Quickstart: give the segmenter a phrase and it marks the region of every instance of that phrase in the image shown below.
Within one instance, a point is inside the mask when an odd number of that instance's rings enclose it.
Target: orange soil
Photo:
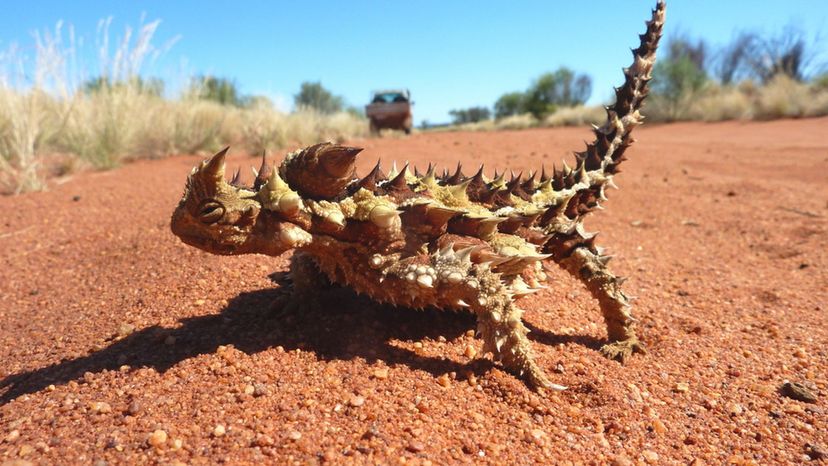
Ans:
[[[285,269],[288,257],[216,257],[185,246],[169,233],[168,220],[197,156],[139,162],[114,171],[79,175],[42,193],[0,198],[3,218],[0,224],[0,460],[52,464],[155,463],[378,463],[435,464],[460,462],[515,463],[653,464],[798,463],[828,445],[828,315],[828,142],[825,137],[828,118],[810,120],[715,124],[690,123],[640,128],[609,202],[587,222],[617,257],[610,266],[629,278],[625,289],[640,298],[634,303],[641,335],[651,351],[623,366],[598,354],[606,335],[599,310],[582,287],[563,273],[555,274],[553,287],[522,301],[538,361],[555,381],[571,389],[542,397],[486,359],[468,358],[482,344],[467,334],[474,324],[472,316],[379,307],[344,293],[329,299],[329,310],[277,319],[267,309],[277,289],[267,275]],[[571,128],[482,133],[430,133],[405,138],[353,141],[366,148],[360,164],[364,172],[377,158],[452,167],[460,159],[471,173],[479,164],[518,171],[551,165],[590,136],[588,130]],[[813,405],[782,397],[777,390],[785,379],[805,383],[821,398]],[[256,164],[255,160],[235,155],[229,164]]]

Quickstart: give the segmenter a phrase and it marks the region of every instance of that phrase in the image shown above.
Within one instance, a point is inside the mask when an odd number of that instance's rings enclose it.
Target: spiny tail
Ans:
[[[565,166],[562,170],[555,169],[552,176],[552,185],[555,190],[571,189],[580,183],[584,186],[577,190],[576,195],[566,206],[566,215],[575,220],[598,207],[600,201],[606,200],[604,190],[606,186],[615,187],[611,177],[619,172],[618,166],[625,160],[624,154],[626,150],[634,141],[631,135],[632,130],[643,122],[643,116],[638,112],[649,91],[648,86],[656,56],[656,51],[664,23],[666,7],[663,0],[659,0],[650,20],[646,22],[647,29],[645,33],[640,35],[640,46],[632,51],[634,58],[632,65],[624,69],[625,81],[621,87],[615,89],[616,101],[613,106],[606,107],[607,121],[600,127],[594,126],[595,140],[587,145],[586,149],[575,154],[577,162],[574,171]]]
[[[550,237],[544,245],[543,251],[552,254],[557,261],[569,257],[578,247],[585,247],[597,255],[601,252],[595,245],[595,234],[585,232],[583,225],[584,217],[606,200],[605,187],[615,187],[613,176],[619,172],[619,164],[625,160],[624,153],[634,141],[631,135],[633,128],[641,124],[644,118],[639,111],[648,93],[648,85],[655,60],[656,51],[664,23],[666,6],[664,0],[659,0],[650,20],[646,22],[647,30],[640,36],[640,46],[632,51],[634,58],[632,65],[624,69],[625,81],[621,87],[616,89],[616,103],[606,108],[607,120],[601,127],[594,126],[595,140],[587,145],[586,150],[576,153],[576,166],[574,170],[566,166],[562,170],[554,169],[550,182],[555,191],[572,193],[568,201],[553,206],[546,211],[540,221],[540,225]]]

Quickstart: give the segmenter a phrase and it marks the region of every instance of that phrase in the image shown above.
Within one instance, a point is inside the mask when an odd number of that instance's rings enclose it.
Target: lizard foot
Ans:
[[[634,353],[646,354],[646,349],[643,344],[636,337],[632,337],[625,340],[616,341],[605,345],[601,348],[601,353],[611,359],[620,361],[623,365]]]

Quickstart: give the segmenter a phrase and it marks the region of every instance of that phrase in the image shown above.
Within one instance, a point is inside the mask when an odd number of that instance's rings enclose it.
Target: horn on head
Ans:
[[[224,181],[225,175],[225,163],[226,155],[229,149],[228,145],[205,162],[199,172],[204,179],[208,179],[217,183]]]

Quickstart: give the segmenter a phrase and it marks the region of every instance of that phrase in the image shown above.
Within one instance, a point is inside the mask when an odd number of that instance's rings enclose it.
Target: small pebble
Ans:
[[[675,384],[674,391],[676,391],[674,392],[685,393],[689,391],[689,384],[685,382],[679,382]]]
[[[792,399],[809,403],[816,403],[817,397],[812,391],[802,384],[795,382],[785,381],[780,389],[782,395]]]
[[[373,377],[380,380],[384,380],[388,378],[389,374],[389,372],[388,368],[379,368],[374,370],[373,375]]]
[[[416,453],[423,451],[425,449],[425,445],[421,442],[416,440],[413,440],[407,445],[406,449],[411,452]]]
[[[273,438],[267,435],[261,434],[260,434],[255,438],[254,443],[255,446],[264,447],[271,446],[275,443],[274,442]]]
[[[27,456],[35,451],[33,447],[31,445],[25,444],[20,447],[18,454],[21,457]]]
[[[264,396],[268,394],[268,390],[266,385],[264,384],[254,384],[253,386],[254,390],[253,392],[253,396],[258,397]]]
[[[112,410],[111,406],[105,402],[91,402],[89,405],[89,409],[95,413],[110,413]]]
[[[363,406],[365,402],[365,398],[361,396],[355,395],[349,399],[349,405],[353,407],[358,407]]]
[[[213,432],[213,436],[217,437],[221,437],[225,435],[226,431],[225,426],[221,424],[219,424],[214,427]]]
[[[158,448],[164,445],[167,441],[168,437],[167,433],[163,430],[158,429],[160,430],[156,430],[149,435],[148,440],[149,445]]]
[[[127,413],[130,415],[134,416],[140,413],[142,409],[142,406],[138,401],[135,400],[131,401],[127,408]]]
[[[477,351],[474,346],[468,344],[465,348],[464,352],[464,356],[470,359],[472,359],[477,355]]]
[[[654,464],[658,463],[659,457],[659,455],[655,452],[651,450],[642,450],[642,455],[647,462],[653,464]]]
[[[543,440],[546,435],[544,431],[541,429],[533,429],[529,432],[530,440],[533,441],[539,445],[543,443]]]
[[[744,410],[743,409],[741,405],[737,403],[729,403],[727,406],[727,411],[730,415],[737,416],[742,414]]]
[[[819,460],[828,458],[828,449],[822,446],[813,444],[806,444],[805,447],[806,455],[812,460]]]
[[[247,395],[253,395],[255,392],[255,388],[253,385],[249,384],[245,386],[243,390],[243,393]]]
[[[437,383],[442,386],[447,388],[450,384],[450,379],[448,374],[443,374],[437,378]]]
[[[135,326],[127,323],[124,323],[120,324],[117,330],[117,335],[120,337],[125,337],[129,335],[135,331]]]
[[[288,438],[292,440],[296,441],[300,440],[302,436],[301,432],[294,430],[293,430],[288,433]]]
[[[19,430],[13,430],[5,437],[5,441],[8,443],[12,443],[16,441],[20,437],[20,433]]]
[[[652,422],[653,431],[657,434],[663,434],[667,432],[667,429],[664,423],[660,420],[657,419]]]

